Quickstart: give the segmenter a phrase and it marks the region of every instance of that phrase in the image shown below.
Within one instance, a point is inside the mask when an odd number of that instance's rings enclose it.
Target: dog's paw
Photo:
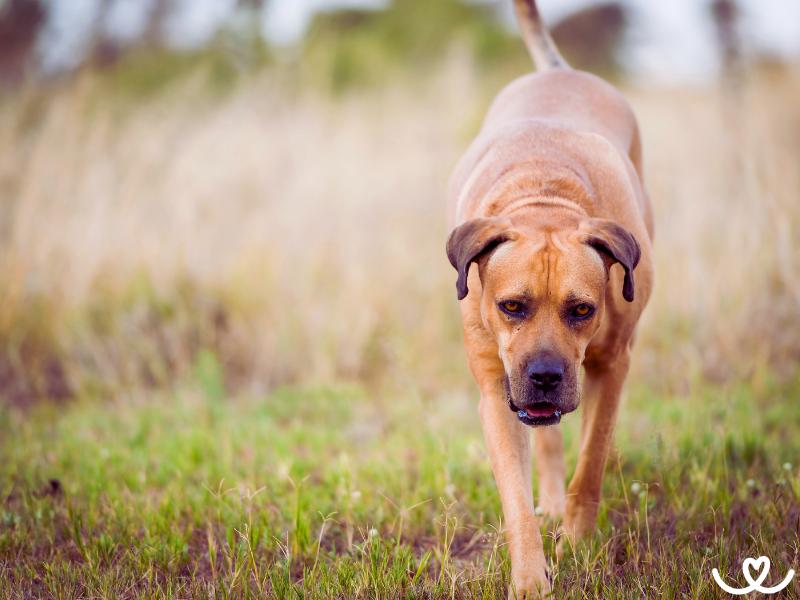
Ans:
[[[507,600],[542,600],[551,597],[552,590],[550,584],[533,585],[526,588],[519,588],[515,586],[509,586]]]
[[[550,570],[544,560],[542,560],[528,566],[522,573],[512,573],[512,583],[509,587],[508,592],[508,600],[538,600],[550,597],[552,589],[552,578]]]
[[[537,508],[537,513],[547,517],[553,520],[557,520],[563,518],[565,511],[565,501],[563,497],[560,498],[543,494]]]
[[[572,552],[578,542],[583,539],[591,537],[594,533],[596,529],[596,513],[589,511],[570,514],[568,509],[567,516],[556,531],[556,555],[559,560]]]
[[[592,502],[582,503],[574,502],[567,502],[562,528],[564,534],[574,541],[591,536],[595,532],[598,513],[598,504]]]
[[[567,534],[562,525],[555,531],[556,552],[556,556],[559,561],[571,553],[575,544],[575,540],[568,534]]]

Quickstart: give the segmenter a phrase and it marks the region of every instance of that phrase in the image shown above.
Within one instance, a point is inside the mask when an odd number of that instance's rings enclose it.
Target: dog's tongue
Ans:
[[[526,414],[531,418],[542,417],[548,417],[553,415],[557,410],[555,406],[549,403],[538,403],[533,406],[525,409]]]

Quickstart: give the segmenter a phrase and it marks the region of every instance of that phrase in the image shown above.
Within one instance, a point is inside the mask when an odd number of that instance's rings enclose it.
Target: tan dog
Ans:
[[[640,140],[635,118],[626,100],[611,86],[593,75],[569,69],[542,25],[532,0],[515,0],[524,40],[542,72],[521,77],[502,90],[491,107],[480,132],[452,175],[449,197],[449,217],[453,229],[447,244],[448,257],[458,273],[457,288],[469,364],[480,390],[480,415],[488,451],[502,503],[512,567],[512,592],[521,596],[549,591],[546,563],[531,491],[531,453],[528,426],[537,427],[534,438],[542,509],[554,516],[563,516],[562,531],[571,541],[595,531],[602,479],[638,319],[650,296],[653,274],[651,257],[652,213],[642,181]],[[578,406],[582,395],[584,403],[580,452],[575,473],[565,494],[565,471],[559,420]],[[580,366],[584,369],[583,386],[579,381]]]

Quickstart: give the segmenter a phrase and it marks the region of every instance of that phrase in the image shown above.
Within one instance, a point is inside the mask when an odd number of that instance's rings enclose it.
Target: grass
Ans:
[[[0,533],[0,597],[116,597],[503,598],[509,575],[499,503],[480,436],[474,393],[428,395],[410,390],[376,393],[355,385],[280,388],[266,396],[226,397],[208,365],[195,378],[171,392],[123,396],[110,401],[80,401],[65,405],[39,405],[28,411],[3,408],[0,434],[2,513]],[[661,395],[633,386],[618,427],[618,450],[608,467],[598,535],[554,565],[555,598],[722,598],[711,579],[712,567],[741,586],[741,564],[745,557],[770,556],[774,582],[800,560],[800,438],[800,380],[788,385],[764,381],[746,386],[711,387],[699,385],[684,396]],[[578,418],[569,418],[565,428],[570,460],[574,464]],[[542,528],[553,561],[552,521]]]

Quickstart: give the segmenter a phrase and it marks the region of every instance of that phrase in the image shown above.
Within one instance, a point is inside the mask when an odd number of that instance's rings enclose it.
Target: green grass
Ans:
[[[36,405],[26,410],[0,407],[0,597],[213,597],[504,598],[509,572],[498,499],[484,451],[473,393],[367,390],[355,385],[284,388],[268,394],[227,396],[213,355],[198,359],[193,380],[171,393],[126,393],[112,399]],[[773,561],[769,583],[777,582],[789,568],[799,566],[800,385],[763,382],[722,388],[699,384],[684,395],[660,395],[632,386],[619,424],[616,453],[608,465],[598,534],[554,566],[555,598],[723,598],[711,580],[712,567],[742,586],[741,560],[765,554]],[[569,461],[574,464],[578,417],[565,419]],[[546,549],[555,562],[551,533],[554,522],[545,524]],[[797,581],[781,597],[800,591]]]

